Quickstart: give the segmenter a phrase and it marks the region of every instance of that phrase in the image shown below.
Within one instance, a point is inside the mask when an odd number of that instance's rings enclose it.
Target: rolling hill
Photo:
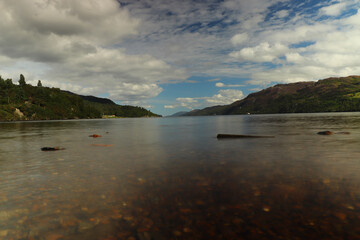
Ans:
[[[40,80],[37,87],[26,83],[24,76],[20,75],[19,85],[13,84],[12,79],[4,79],[0,77],[0,121],[31,120],[44,120],[67,119],[100,118],[106,115],[111,115],[117,117],[159,117],[159,115],[153,113],[141,107],[131,106],[124,106],[116,104],[109,99],[90,96],[83,96],[56,88],[42,87]]]
[[[360,76],[348,76],[350,77],[330,78],[320,80],[316,82],[301,82],[285,84],[280,84],[270,87],[258,92],[250,94],[244,99],[240,100],[228,105],[210,107],[200,110],[195,110],[186,114],[186,116],[224,115],[249,114],[296,113],[332,112],[343,112],[360,111]]]

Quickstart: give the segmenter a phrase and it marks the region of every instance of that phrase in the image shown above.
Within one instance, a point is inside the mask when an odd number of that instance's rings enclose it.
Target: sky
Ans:
[[[188,111],[216,105],[225,105],[244,98],[249,94],[279,83],[287,83],[303,81],[314,81],[329,77],[360,75],[360,0],[164,0],[0,0],[1,17],[0,26],[0,75],[4,78],[12,78],[14,83],[18,81],[20,74],[24,75],[27,83],[34,85],[41,79],[43,86],[55,87],[81,94],[109,98],[119,104],[145,107],[155,113],[166,116],[180,111]]]

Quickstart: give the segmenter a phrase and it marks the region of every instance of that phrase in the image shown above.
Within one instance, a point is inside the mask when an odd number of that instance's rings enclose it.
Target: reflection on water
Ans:
[[[360,239],[360,114],[356,113],[338,114],[308,114],[193,117],[153,119],[127,119],[0,123],[0,239],[136,239],[140,240],[175,239]],[[237,139],[220,141],[215,138],[218,133],[272,135],[276,138],[258,139]],[[349,131],[351,135],[335,134],[328,137],[315,134],[324,130],[338,132]],[[63,151],[43,152],[39,149],[46,146],[65,147]],[[90,138],[89,134],[101,134],[102,138]]]

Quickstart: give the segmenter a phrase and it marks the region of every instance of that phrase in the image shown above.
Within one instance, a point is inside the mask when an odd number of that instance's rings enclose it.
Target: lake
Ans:
[[[149,240],[188,239],[360,239],[360,113],[323,113],[317,114],[253,115],[231,116],[83,120],[0,123],[0,239],[104,239]],[[264,135],[269,135],[275,138],[253,138],[217,140],[217,133]],[[63,147],[65,150],[44,152],[41,147]],[[326,136],[316,134],[329,129],[336,134]],[[100,134],[98,138],[88,137],[93,134]]]

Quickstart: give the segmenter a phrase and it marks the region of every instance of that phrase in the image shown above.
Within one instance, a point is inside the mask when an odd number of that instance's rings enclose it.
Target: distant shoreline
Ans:
[[[32,120],[34,119],[28,120],[0,120],[0,123],[8,123],[25,122],[34,122],[51,121],[69,121],[86,120],[94,120],[111,119],[127,119],[144,118],[161,118],[163,117],[158,117],[152,116],[154,117],[114,117],[106,118],[108,117],[94,118],[81,118],[63,119],[42,119]]]

